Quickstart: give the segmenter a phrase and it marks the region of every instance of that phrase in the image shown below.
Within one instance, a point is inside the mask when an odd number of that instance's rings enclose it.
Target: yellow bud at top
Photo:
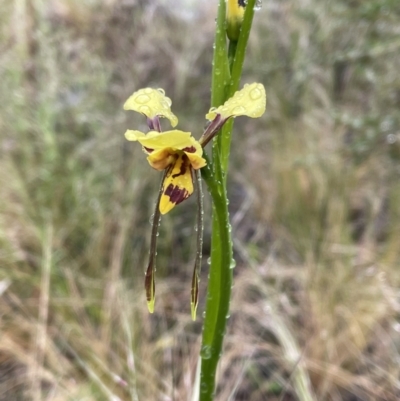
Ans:
[[[226,11],[226,30],[228,38],[232,41],[237,41],[239,37],[241,27],[244,15],[245,7],[245,0],[227,0]]]

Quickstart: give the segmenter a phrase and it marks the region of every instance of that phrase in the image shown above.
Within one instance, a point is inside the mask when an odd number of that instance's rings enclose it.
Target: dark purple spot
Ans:
[[[144,146],[142,147],[147,151],[145,152],[151,153],[155,150],[154,149],[148,148]]]
[[[181,150],[185,151],[183,152],[194,153],[196,152],[196,148],[193,146],[189,146],[191,147],[187,147]]]
[[[182,158],[182,163],[180,167],[180,171],[177,173],[172,175],[173,178],[175,178],[181,175],[184,175],[189,167],[189,170],[191,167],[190,162],[187,156],[185,155],[183,155]],[[173,171],[173,166],[172,169]]]
[[[178,176],[183,175],[185,174],[187,169],[189,166],[188,159],[183,159],[182,166],[181,164],[180,171],[177,173],[172,175],[173,178],[176,178]]]
[[[188,198],[190,195],[186,189],[175,186],[173,184],[169,184],[169,186],[165,189],[164,194],[170,197],[170,202],[176,204],[176,205],[180,203],[184,200]]]

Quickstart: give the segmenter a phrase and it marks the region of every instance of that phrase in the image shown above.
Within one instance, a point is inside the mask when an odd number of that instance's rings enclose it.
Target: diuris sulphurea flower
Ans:
[[[161,215],[169,212],[173,207],[189,197],[193,192],[192,168],[196,170],[205,166],[206,162],[202,157],[203,150],[200,144],[192,137],[191,133],[178,130],[174,130],[162,132],[159,117],[168,118],[174,128],[178,124],[178,119],[170,110],[171,100],[165,96],[163,89],[144,88],[134,93],[125,103],[124,109],[138,111],[147,117],[148,125],[151,130],[147,135],[142,132],[134,130],[127,130],[124,137],[131,141],[137,141],[141,144],[150,165],[157,170],[168,169],[163,184],[163,190],[159,205]]]
[[[124,104],[124,109],[139,112],[147,118],[147,123],[150,130],[147,134],[137,130],[127,130],[124,135],[128,141],[139,141],[151,167],[164,172],[154,215],[151,239],[149,264],[146,272],[145,285],[148,308],[150,312],[154,313],[155,295],[155,262],[157,233],[161,215],[169,212],[177,205],[189,197],[194,191],[194,174],[197,182],[198,192],[197,237],[198,235],[196,258],[192,281],[191,301],[192,317],[195,321],[198,298],[199,274],[201,263],[202,232],[203,228],[202,217],[203,213],[202,208],[201,179],[200,169],[206,165],[206,161],[203,155],[203,149],[213,137],[217,134],[228,119],[243,116],[258,118],[264,113],[266,104],[266,96],[264,86],[259,83],[246,84],[242,90],[238,91],[220,107],[210,109],[205,118],[210,121],[199,141],[193,138],[191,133],[175,129],[162,132],[159,118],[165,118],[169,120],[173,128],[178,124],[178,119],[172,112],[170,108],[172,103],[162,89],[145,88],[133,93]]]
[[[193,138],[189,132],[174,130],[162,132],[150,131],[147,135],[139,131],[127,130],[125,134],[126,139],[133,141],[137,141],[141,144],[144,151],[148,155],[147,159],[150,165],[155,169],[161,171],[167,169],[167,173],[164,179],[162,195],[160,201],[159,206],[161,214],[169,212],[173,207],[189,197],[193,192],[193,182],[192,169],[198,170],[206,164],[205,159],[202,158],[203,150],[201,145]]]

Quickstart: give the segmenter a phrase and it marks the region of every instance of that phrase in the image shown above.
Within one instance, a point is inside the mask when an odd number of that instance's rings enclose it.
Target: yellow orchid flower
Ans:
[[[264,113],[266,105],[266,96],[264,86],[259,83],[246,84],[242,90],[238,91],[220,107],[210,109],[206,116],[211,122],[203,134],[199,142],[192,137],[190,132],[175,130],[161,132],[159,117],[168,118],[174,128],[178,122],[178,118],[170,111],[171,100],[165,96],[165,92],[161,89],[144,88],[134,93],[124,104],[124,109],[136,111],[145,115],[148,119],[148,123],[151,130],[148,134],[135,130],[127,130],[125,134],[126,139],[139,142],[148,156],[148,162],[154,169],[161,170],[168,169],[163,185],[163,192],[159,206],[161,214],[168,213],[173,207],[189,197],[193,192],[193,184],[192,169],[197,170],[205,166],[206,162],[202,156],[203,148],[217,133],[228,119],[232,117],[245,116],[255,118],[259,117]]]
[[[243,89],[237,92],[220,107],[210,109],[206,116],[210,122],[199,141],[195,140],[190,133],[178,130],[172,130],[161,132],[160,117],[168,118],[174,128],[177,124],[179,119],[170,111],[171,102],[162,89],[144,88],[134,93],[124,104],[124,109],[138,112],[146,116],[150,131],[146,134],[137,130],[127,130],[124,135],[128,141],[138,141],[147,155],[148,162],[156,170],[165,171],[163,177],[153,221],[150,249],[150,258],[145,277],[145,285],[147,302],[150,313],[154,313],[155,297],[155,261],[157,232],[160,220],[160,214],[167,213],[192,194],[194,190],[193,179],[193,170],[199,170],[206,165],[206,161],[203,157],[203,149],[207,144],[219,131],[227,120],[232,117],[247,116],[254,118],[260,117],[264,113],[266,104],[266,98],[264,86],[258,83],[246,84]],[[200,191],[198,201],[199,206],[198,221],[198,247],[192,280],[191,303],[192,317],[195,321],[198,299],[199,272],[201,264],[202,232],[202,195]],[[197,186],[201,189],[201,174],[196,171]]]
[[[133,141],[137,141],[142,145],[144,152],[149,155],[147,158],[150,165],[157,170],[161,170],[168,169],[166,176],[163,183],[163,192],[160,201],[159,208],[162,215],[169,212],[173,207],[189,197],[193,192],[193,184],[192,169],[200,169],[206,165],[206,161],[202,158],[203,150],[200,144],[192,137],[190,132],[186,132],[175,130],[161,132],[151,131],[147,134],[134,130],[127,130],[125,134],[126,139]]]

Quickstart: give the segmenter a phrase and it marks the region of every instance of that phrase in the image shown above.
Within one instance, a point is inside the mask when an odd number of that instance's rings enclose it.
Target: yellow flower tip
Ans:
[[[193,321],[196,321],[197,309],[197,304],[196,304],[192,302],[191,303],[191,316]]]
[[[264,86],[259,83],[254,83],[250,84],[246,84],[242,90],[238,91],[220,107],[216,108],[211,108],[206,116],[207,120],[213,121],[217,115],[220,114],[222,119],[226,119],[230,117],[245,116],[256,118],[260,117],[264,114],[266,106],[266,94]]]
[[[170,108],[172,103],[170,99],[165,96],[165,92],[161,89],[145,88],[133,93],[127,100],[123,106],[124,110],[132,110],[140,113],[151,119],[157,116],[167,118],[174,128],[178,123],[178,119],[172,112]]]
[[[153,314],[154,313],[155,305],[155,298],[151,299],[153,300],[147,301],[147,305],[149,313]]]
[[[163,196],[160,202],[159,209],[161,214],[164,215],[171,211],[176,205],[176,204],[170,201],[169,197]]]
[[[229,40],[233,41],[237,41],[239,37],[241,27],[244,15],[245,9],[245,4],[244,0],[227,0],[226,13],[226,32]]]

